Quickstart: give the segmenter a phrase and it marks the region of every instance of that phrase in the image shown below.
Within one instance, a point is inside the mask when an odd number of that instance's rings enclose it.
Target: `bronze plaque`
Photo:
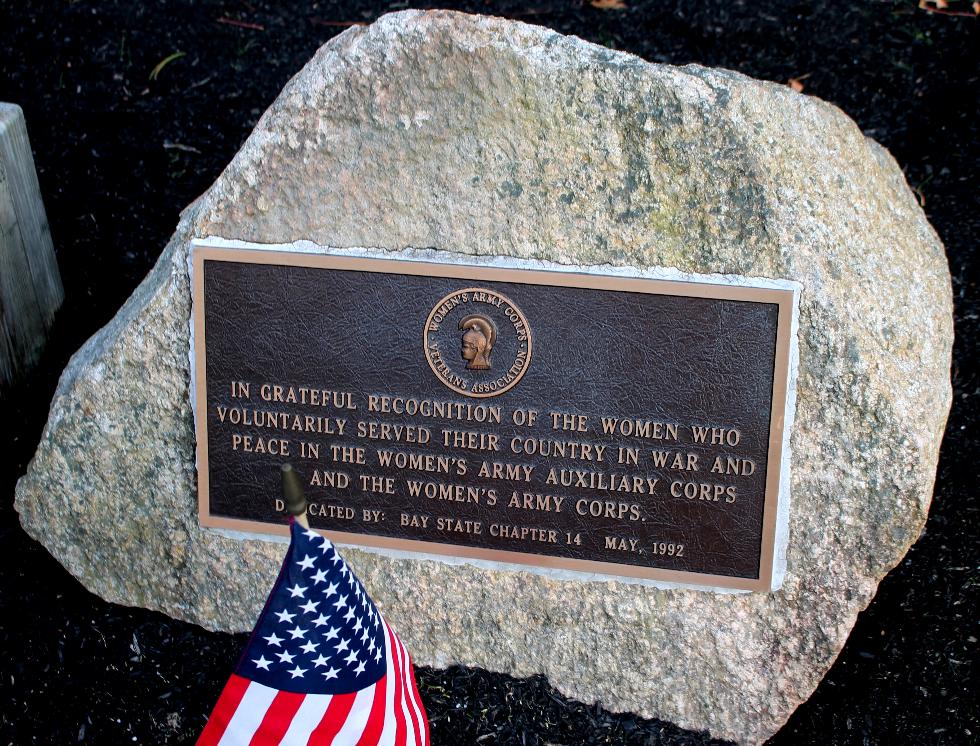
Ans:
[[[772,581],[790,357],[793,290],[592,274],[196,245],[193,256],[195,380],[200,519],[205,526],[285,534],[278,466],[288,460],[305,480],[310,524],[342,543],[640,579],[766,591]]]

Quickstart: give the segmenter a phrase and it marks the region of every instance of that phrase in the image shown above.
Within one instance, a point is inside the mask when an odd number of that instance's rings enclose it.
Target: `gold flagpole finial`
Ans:
[[[309,528],[307,516],[307,503],[299,475],[290,464],[286,463],[281,466],[282,478],[282,489],[286,510],[295,517],[296,521],[305,528]]]

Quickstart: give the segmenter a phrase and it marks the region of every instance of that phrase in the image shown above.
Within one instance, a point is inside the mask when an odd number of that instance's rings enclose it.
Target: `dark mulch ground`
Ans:
[[[367,21],[407,3],[230,1],[224,2],[0,1],[0,100],[19,102],[25,108],[68,297],[39,371],[0,399],[0,563],[0,743],[179,743],[194,739],[244,639],[210,632],[149,612],[110,605],[89,594],[18,528],[10,496],[38,441],[58,374],[74,349],[110,318],[154,261],[176,224],[178,211],[213,181],[283,84],[324,42],[350,22]],[[763,2],[744,0],[672,0],[644,5],[632,0],[626,10],[600,10],[578,1],[527,0],[494,5],[472,1],[444,5],[536,22],[656,61],[718,65],[779,82],[799,78],[808,92],[836,103],[896,155],[949,251],[956,301],[955,397],[927,531],[861,616],[842,655],[808,703],[801,707],[772,743],[976,743],[980,737],[977,689],[978,444],[977,285],[977,207],[979,23],[970,17],[926,13],[911,2]],[[421,670],[421,687],[438,743],[707,743],[710,739],[664,724],[567,701],[540,679],[519,680],[474,669]],[[152,68],[174,52],[185,52],[149,81]],[[969,11],[967,2],[953,0],[947,10]]]

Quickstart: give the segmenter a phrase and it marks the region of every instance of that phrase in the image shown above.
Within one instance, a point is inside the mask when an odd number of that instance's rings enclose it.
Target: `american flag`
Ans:
[[[427,746],[430,742],[426,715],[418,692],[410,656],[346,563],[326,537],[292,522],[291,543],[278,578],[238,666],[227,683],[199,740],[198,746],[253,744],[370,745]]]

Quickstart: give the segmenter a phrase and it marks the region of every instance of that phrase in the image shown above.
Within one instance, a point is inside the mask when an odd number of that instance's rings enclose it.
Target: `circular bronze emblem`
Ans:
[[[492,397],[506,392],[518,383],[528,368],[531,356],[531,332],[526,317],[511,300],[495,291],[483,288],[465,288],[446,295],[437,302],[426,320],[424,332],[424,345],[427,362],[440,381],[452,390],[470,397]]]

